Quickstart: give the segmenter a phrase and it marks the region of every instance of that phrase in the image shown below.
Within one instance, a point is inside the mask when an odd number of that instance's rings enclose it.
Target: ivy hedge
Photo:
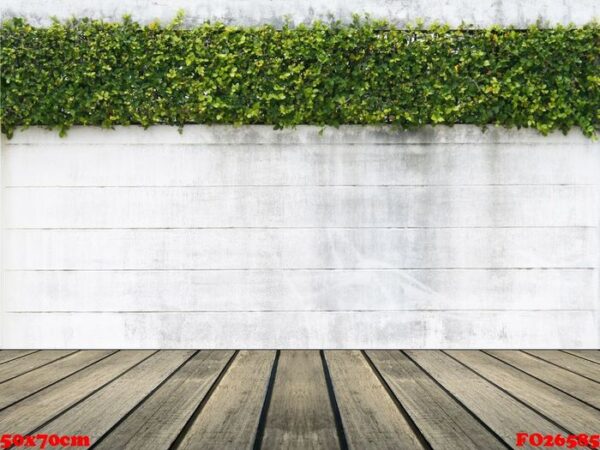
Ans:
[[[208,22],[191,29],[181,29],[178,21],[164,27],[154,23],[144,26],[125,18],[119,24],[81,18],[39,29],[20,19],[11,19],[1,27],[1,109],[2,131],[10,136],[18,126],[40,125],[59,129],[62,135],[73,125],[96,125],[100,126],[204,123],[209,124],[270,124],[278,128],[300,124],[332,125],[347,124],[396,124],[404,129],[429,124],[496,124],[508,127],[534,127],[542,133],[579,126],[590,137],[600,128],[600,26],[597,22],[584,26],[531,27],[525,30],[494,27],[487,29],[453,29],[440,25],[400,29],[381,21],[355,19],[354,24],[322,23],[277,29],[271,26],[240,27]]]

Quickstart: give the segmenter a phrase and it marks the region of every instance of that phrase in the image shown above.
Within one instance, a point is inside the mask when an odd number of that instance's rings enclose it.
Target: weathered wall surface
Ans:
[[[273,0],[122,0],[4,0],[2,10],[4,18],[15,16],[27,17],[32,24],[48,24],[52,16],[62,19],[73,17],[91,17],[119,21],[124,14],[131,14],[136,21],[147,22],[158,19],[164,22],[171,21],[179,9],[186,10],[187,24],[194,24],[208,20],[239,24],[254,24],[269,23],[280,25],[286,16],[293,23],[309,22],[318,19],[327,20],[331,17],[346,21],[351,20],[352,14],[368,14],[375,18],[384,18],[402,24],[423,18],[427,22],[438,21],[458,25],[464,22],[480,26],[496,24],[525,27],[541,20],[551,24],[568,23],[584,24],[600,14],[600,4],[596,0],[418,0]]]
[[[275,131],[267,127],[186,127],[182,135],[173,128],[158,126],[145,131],[137,127],[104,130],[77,127],[64,139],[38,128],[19,133],[2,147],[3,217],[3,338],[5,347],[343,348],[598,347],[600,340],[600,298],[598,290],[600,145],[576,133],[543,137],[534,132],[491,129],[485,134],[470,126],[428,128],[410,133],[370,127],[327,128],[321,137],[317,127]]]

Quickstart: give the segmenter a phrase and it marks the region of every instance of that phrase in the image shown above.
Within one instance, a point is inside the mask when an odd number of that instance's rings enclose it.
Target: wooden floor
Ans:
[[[0,350],[0,433],[23,434],[89,435],[94,449],[236,449],[253,448],[274,449],[349,448],[358,449],[491,449],[514,448],[516,432],[551,434],[600,433],[600,351],[278,351],[22,351]]]

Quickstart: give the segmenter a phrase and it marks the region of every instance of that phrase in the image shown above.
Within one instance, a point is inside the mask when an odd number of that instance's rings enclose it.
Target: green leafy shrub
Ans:
[[[385,22],[357,19],[353,24],[323,23],[277,29],[271,26],[241,27],[209,22],[190,29],[152,24],[143,26],[125,18],[120,24],[83,19],[36,28],[17,18],[4,23],[1,30],[1,105],[2,131],[10,136],[17,126],[40,125],[59,129],[62,135],[71,125],[98,125],[102,126],[203,123],[208,124],[270,124],[278,128],[300,124],[332,125],[347,124],[396,124],[404,129],[428,124],[497,124],[509,127],[534,127],[542,133],[579,126],[590,137],[600,128],[600,26],[596,23],[580,27],[528,28],[452,29],[439,25],[426,29],[398,29]]]

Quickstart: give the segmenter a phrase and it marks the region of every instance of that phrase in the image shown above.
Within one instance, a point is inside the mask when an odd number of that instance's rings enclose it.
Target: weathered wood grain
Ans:
[[[36,352],[38,350],[2,350],[0,353],[0,365],[5,363],[16,359],[21,358],[32,353]]]
[[[567,353],[586,359],[595,363],[600,364],[600,351],[594,350],[568,350]]]
[[[488,351],[489,354],[521,370],[534,377],[559,389],[599,409],[600,411],[600,383],[588,379],[538,359],[525,353],[512,351]]]
[[[428,442],[435,449],[445,449],[449,450],[460,449],[506,449],[505,444],[492,434],[459,403],[446,392],[429,376],[412,361],[399,351],[367,351],[368,356]]]
[[[169,376],[195,353],[191,351],[183,351],[167,350],[158,352],[115,380],[39,430],[40,433],[47,434],[88,435],[92,444],[118,423],[120,419],[149,395]]]
[[[539,358],[557,365],[578,374],[596,381],[600,383],[600,365],[593,362],[562,351],[552,350],[538,350],[540,351],[529,350],[525,351],[525,352]]]
[[[564,434],[565,430],[557,426],[521,403],[486,380],[443,353],[438,351],[407,351],[408,356],[425,370],[466,407],[499,436],[503,439],[508,446],[514,447],[516,433],[525,430],[532,430],[544,434]]]
[[[585,430],[600,428],[600,411],[589,406],[562,392],[482,352],[464,351],[448,351],[449,354],[474,370],[479,374],[517,398],[536,411],[551,419],[572,434],[589,433]]]
[[[53,384],[59,381],[113,353],[113,351],[80,351],[41,367],[0,384],[0,410]]]
[[[379,381],[359,351],[344,352],[338,351],[327,351],[325,355],[342,421],[349,448],[354,449],[365,449],[369,448],[388,449],[409,448],[413,449],[424,448],[421,442],[386,390]]]
[[[251,449],[254,444],[258,425],[266,394],[268,383],[275,357],[275,351],[258,351],[252,352],[240,351],[232,364],[178,445],[178,450],[190,449],[215,450],[221,450],[225,448],[238,449]]]
[[[330,398],[332,394],[340,419],[342,440],[350,448],[421,448],[445,449],[514,448],[516,432],[534,430],[543,434],[567,434],[573,429],[598,429],[599,411],[523,372],[550,365],[562,377],[580,381],[581,376],[521,352],[494,351],[494,357],[484,352],[448,351],[454,356],[438,351],[366,351],[366,358],[358,351],[327,351],[325,355],[333,390],[328,392],[324,367],[318,351],[281,352],[272,381],[275,351],[241,351],[235,359],[233,351],[122,351],[114,353],[107,351],[79,351],[0,384],[0,403],[9,397],[15,402],[0,410],[0,429],[22,434],[37,432],[90,436],[99,449],[166,449],[170,448],[217,449],[254,448],[259,439],[262,448],[340,448],[334,410]],[[521,371],[498,359],[501,355],[512,364],[522,366]],[[535,375],[548,377],[547,372],[540,371]],[[565,389],[575,386],[563,381]]]
[[[93,393],[154,353],[153,351],[121,351],[43,390],[0,412],[0,429],[9,430],[13,433],[27,434],[39,428],[80,401]]]
[[[328,393],[321,357],[317,351],[283,351],[279,356],[276,376],[262,440],[262,448],[293,449],[332,449],[339,448],[340,444],[338,438],[335,420]]]
[[[41,367],[54,361],[63,358],[68,355],[74,353],[74,350],[51,350],[49,351],[37,352],[5,363],[0,366],[0,383],[4,382],[35,369]]]
[[[94,447],[99,450],[112,450],[117,448],[125,450],[143,449],[147,448],[164,449],[169,449],[190,418],[233,355],[234,351],[221,351],[207,350],[198,353],[176,372],[154,393],[130,415]]]

